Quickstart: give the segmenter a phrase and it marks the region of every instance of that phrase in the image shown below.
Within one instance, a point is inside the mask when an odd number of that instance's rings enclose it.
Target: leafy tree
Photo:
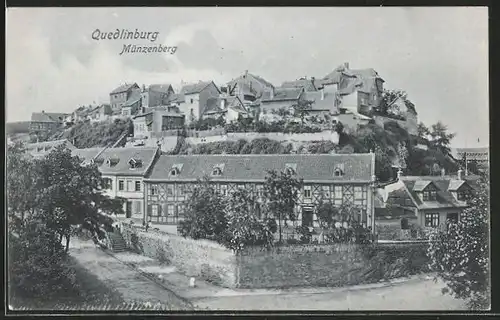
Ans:
[[[22,225],[27,214],[33,213],[35,200],[35,193],[33,189],[34,181],[34,167],[32,163],[25,153],[24,146],[20,143],[16,143],[8,146],[6,157],[6,175],[7,191],[6,189],[7,199],[8,215],[13,221],[17,221],[21,225]]]
[[[9,228],[9,233],[8,237],[9,245],[9,285],[10,297],[16,299],[50,298],[54,295],[71,291],[77,288],[74,271],[67,266],[66,259],[67,256],[58,236],[50,229],[45,225],[44,221],[34,216],[29,216],[26,219],[22,228]]]
[[[102,194],[102,180],[101,175],[96,166],[81,166],[81,160],[76,157],[72,157],[70,150],[61,146],[51,151],[46,157],[27,161],[22,160],[15,163],[14,159],[19,159],[19,149],[10,149],[10,168],[17,176],[9,175],[8,187],[13,189],[8,191],[9,215],[19,217],[21,226],[28,215],[35,216],[45,223],[46,227],[56,233],[61,241],[62,237],[66,237],[66,249],[68,251],[71,233],[71,227],[77,225],[88,230],[97,238],[103,238],[103,232],[101,225],[107,225],[110,221],[102,213],[116,213],[121,212],[121,201],[117,199],[112,199]],[[16,195],[15,192],[26,183],[30,184],[29,188]]]
[[[252,245],[262,245],[268,247],[272,246],[273,236],[271,226],[267,223],[262,222],[258,220],[259,205],[253,196],[247,190],[243,189],[244,190],[237,190],[229,196],[227,209],[228,219],[228,232],[230,236],[230,242],[226,245],[230,248],[236,251],[242,250],[245,246]]]
[[[450,153],[450,149],[449,147],[451,140],[455,137],[455,133],[447,133],[447,126],[438,121],[437,123],[432,125],[430,133],[431,139],[431,147],[440,151],[446,155]]]
[[[279,173],[273,170],[268,172],[264,186],[264,193],[266,206],[273,217],[278,220],[279,238],[279,242],[282,243],[282,220],[288,220],[295,221],[295,207],[298,201],[298,193],[301,189],[303,184],[303,180],[296,177],[294,172],[288,170]]]
[[[375,169],[377,178],[381,181],[387,181],[391,179],[393,170],[392,167],[392,162],[391,158],[388,154],[387,151],[378,146],[375,149]]]
[[[317,210],[317,214],[319,222],[322,228],[330,228],[332,225],[334,221],[334,217],[338,215],[339,215],[339,209],[333,205],[330,201],[328,201],[324,202],[323,199],[319,204]]]
[[[300,118],[301,119],[301,123],[302,127],[304,125],[305,117],[309,115],[312,108],[312,105],[313,101],[307,100],[299,100],[296,104],[292,105],[292,107],[294,111],[294,115]]]
[[[182,236],[194,239],[206,239],[225,244],[228,240],[227,230],[228,224],[228,220],[225,211],[226,207],[225,200],[220,193],[218,193],[208,179],[204,179],[197,184],[194,188],[190,198],[187,200],[185,216],[184,220],[179,223],[179,232]]]
[[[430,132],[429,128],[426,127],[424,123],[420,122],[418,125],[417,129],[418,133],[418,137],[422,138],[427,139],[427,138],[430,133]]]
[[[489,257],[489,188],[488,175],[483,175],[479,183],[479,187],[474,196],[468,199],[469,207],[462,212],[457,223],[449,222],[447,230],[436,230],[430,234],[430,245],[428,249],[428,255],[431,261],[430,266],[445,282],[447,287],[443,289],[443,293],[448,292],[458,298],[467,300],[470,309],[484,309],[489,307],[490,301],[490,291],[489,274],[490,270]]]
[[[407,92],[400,90],[389,90],[385,89],[382,95],[382,99],[380,104],[378,110],[381,114],[388,115],[400,115],[400,111],[396,106],[391,104],[398,98],[402,98],[404,101],[406,107],[411,110],[415,110],[415,106],[407,97]]]

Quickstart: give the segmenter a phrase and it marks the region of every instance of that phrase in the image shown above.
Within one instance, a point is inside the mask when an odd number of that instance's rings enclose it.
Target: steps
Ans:
[[[127,246],[125,241],[120,233],[116,232],[108,232],[108,236],[110,241],[110,249],[114,252],[122,252],[127,250]]]

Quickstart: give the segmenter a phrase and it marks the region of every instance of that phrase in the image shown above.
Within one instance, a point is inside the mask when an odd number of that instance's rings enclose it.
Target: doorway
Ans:
[[[303,208],[302,209],[302,226],[312,227],[313,225],[313,209],[309,207],[305,207]]]
[[[131,218],[132,206],[132,201],[127,201],[126,204],[126,218]]]

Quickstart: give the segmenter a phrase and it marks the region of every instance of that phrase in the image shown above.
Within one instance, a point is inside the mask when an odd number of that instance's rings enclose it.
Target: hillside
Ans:
[[[120,136],[126,132],[132,133],[133,127],[131,120],[116,119],[114,122],[83,122],[75,124],[69,129],[60,131],[52,135],[49,140],[67,139],[71,142],[78,148],[105,147],[117,141]]]
[[[375,152],[376,158],[376,173],[379,181],[387,181],[395,178],[396,173],[395,166],[400,166],[405,169],[405,174],[420,175],[431,175],[440,174],[443,167],[446,172],[453,172],[458,169],[457,164],[439,148],[430,148],[426,150],[418,148],[416,144],[422,144],[422,138],[409,135],[407,131],[399,126],[396,122],[389,122],[382,128],[374,124],[369,124],[361,127],[353,133],[341,132],[339,144],[336,145],[330,141],[315,141],[300,143],[279,142],[265,138],[256,139],[249,141],[243,139],[236,141],[224,141],[199,144],[192,146],[184,141],[176,153],[171,154],[277,154],[300,153],[322,154],[329,153],[367,153],[371,151]]]
[[[30,123],[29,121],[23,121],[19,122],[16,122],[6,123],[6,128],[5,126],[6,132],[6,134],[14,134],[29,133],[29,129]]]

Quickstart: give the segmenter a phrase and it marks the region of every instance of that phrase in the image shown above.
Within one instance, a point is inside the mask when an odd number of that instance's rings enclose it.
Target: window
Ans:
[[[328,186],[322,186],[322,193],[324,198],[329,199],[330,197],[330,187]]]
[[[175,215],[174,206],[175,205],[168,205],[168,209],[167,207],[168,213],[166,213],[170,216],[174,216]]]
[[[337,177],[342,177],[343,175],[343,170],[340,168],[336,168],[334,172],[334,176]]]
[[[437,191],[433,190],[429,191],[423,191],[423,201],[435,201],[437,198]]]
[[[192,105],[194,102],[194,101],[191,97],[190,102]]]
[[[152,204],[152,216],[156,216],[154,217],[158,216],[158,205],[154,204],[153,206]]]
[[[118,189],[119,191],[123,191],[124,189],[124,182],[123,180],[119,180],[119,185]]]
[[[467,192],[463,191],[458,191],[457,194],[457,200],[461,201],[465,201],[467,197]]]
[[[335,193],[334,195],[334,199],[335,205],[342,205],[343,201],[343,191],[342,186],[335,186],[334,189]]]
[[[170,198],[171,197],[174,195],[174,186],[170,184],[168,184],[167,187],[167,194]]]
[[[108,178],[104,178],[103,181],[103,187],[106,189],[112,190],[112,180]]]
[[[311,198],[311,186],[304,186],[304,197],[307,198]]]
[[[141,183],[140,181],[136,181],[135,184],[135,190],[136,192],[140,192],[141,190]]]
[[[355,187],[354,188],[354,204],[359,205],[365,205],[365,201],[367,197],[366,191],[366,187],[357,186]]]
[[[171,169],[170,174],[172,176],[176,176],[177,174],[177,170],[178,169],[175,168]]]
[[[220,188],[221,192],[223,196],[227,196],[227,185],[221,185]]]
[[[213,169],[212,174],[214,176],[221,176],[222,174],[222,170],[219,168],[217,167]]]
[[[439,225],[439,213],[426,213],[425,216],[425,227],[438,227]]]
[[[151,188],[151,195],[157,195],[158,193],[158,186],[156,185],[152,185]]]

